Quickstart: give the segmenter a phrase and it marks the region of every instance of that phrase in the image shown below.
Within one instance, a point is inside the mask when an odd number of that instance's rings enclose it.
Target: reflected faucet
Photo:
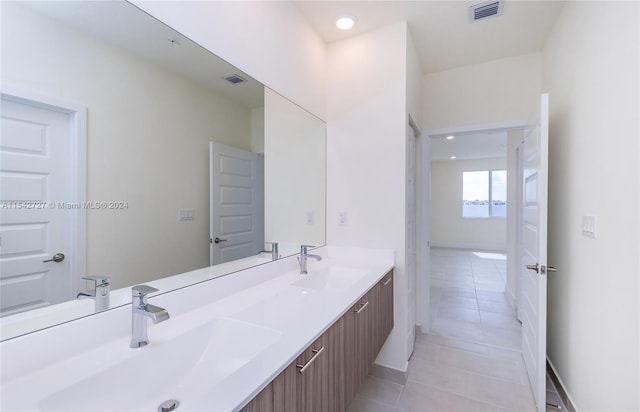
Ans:
[[[271,253],[272,255],[272,261],[278,260],[279,258],[278,242],[265,242],[265,244],[270,244],[271,246],[271,250],[264,250],[260,252],[262,253]]]
[[[110,282],[109,277],[103,276],[89,276],[81,278],[94,282],[93,289],[78,293],[76,298],[79,299],[90,298],[95,300],[95,312],[99,312],[108,309],[110,305]]]
[[[145,285],[137,285],[132,288],[132,337],[130,345],[131,348],[141,348],[149,343],[147,335],[147,318],[150,318],[155,324],[169,319],[169,315],[166,309],[156,306],[147,303],[147,294],[158,291],[158,289]]]
[[[301,250],[299,259],[300,269],[300,274],[307,274],[307,260],[308,258],[312,258],[318,260],[319,262],[323,258],[319,255],[308,254],[308,248],[312,247],[314,246],[308,245],[301,245]]]

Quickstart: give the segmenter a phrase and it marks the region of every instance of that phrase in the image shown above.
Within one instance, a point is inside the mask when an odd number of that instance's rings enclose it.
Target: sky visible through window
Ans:
[[[475,218],[490,217],[506,217],[506,206],[507,194],[506,185],[507,179],[506,170],[484,170],[482,171],[471,171],[463,172],[463,217]]]

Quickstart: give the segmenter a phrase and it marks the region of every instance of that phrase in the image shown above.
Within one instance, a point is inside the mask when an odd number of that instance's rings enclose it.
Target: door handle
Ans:
[[[542,273],[540,274],[544,275],[549,272],[557,272],[558,270],[557,268],[549,266],[549,267],[543,265],[541,266],[537,263],[534,265],[526,265],[526,269],[533,270],[537,273]]]
[[[227,241],[227,239],[221,239],[217,237],[214,239],[214,243],[218,244],[219,243]]]
[[[537,263],[534,265],[526,265],[526,268],[529,270],[533,270],[537,273],[539,273],[539,264]]]
[[[54,262],[58,263],[63,261],[65,259],[65,255],[62,253],[57,253],[50,259],[41,261],[44,263],[49,262]]]

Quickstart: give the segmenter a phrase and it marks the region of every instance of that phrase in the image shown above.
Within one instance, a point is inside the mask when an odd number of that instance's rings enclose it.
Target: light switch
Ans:
[[[583,230],[582,228],[583,235],[589,237],[596,238],[596,220],[595,216],[583,216],[582,219],[582,224]]]
[[[194,209],[179,209],[178,214],[178,220],[180,221],[184,221],[193,220],[194,218]]]
[[[315,215],[313,211],[309,211],[307,212],[306,213],[306,224],[314,224],[315,220]]]
[[[338,225],[341,226],[347,226],[348,224],[348,213],[346,212],[340,212],[338,215]]]

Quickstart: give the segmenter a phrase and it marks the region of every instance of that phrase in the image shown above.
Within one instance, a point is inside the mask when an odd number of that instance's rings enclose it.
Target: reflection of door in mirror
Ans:
[[[72,113],[31,101],[2,95],[1,130],[2,142],[0,146],[1,166],[0,200],[2,253],[0,257],[1,273],[1,312],[3,316],[70,300],[74,292],[76,276],[72,258],[77,251],[73,250],[73,240],[74,219],[82,205],[73,202],[75,189],[71,182],[76,181],[73,153]]]
[[[213,142],[210,143],[210,264],[214,265],[256,255],[262,250],[263,241],[260,236],[263,220],[259,212],[261,204],[258,187],[260,183],[257,154],[252,152]]]

